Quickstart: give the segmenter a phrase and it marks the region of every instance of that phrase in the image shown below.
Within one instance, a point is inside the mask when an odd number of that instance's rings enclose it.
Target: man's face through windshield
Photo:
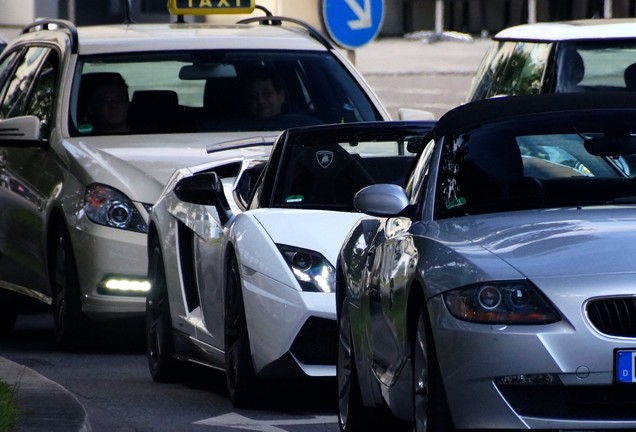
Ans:
[[[285,100],[285,93],[284,89],[276,89],[272,81],[267,79],[252,81],[247,88],[247,103],[249,114],[254,118],[260,120],[265,120],[275,116],[281,113],[282,107]]]

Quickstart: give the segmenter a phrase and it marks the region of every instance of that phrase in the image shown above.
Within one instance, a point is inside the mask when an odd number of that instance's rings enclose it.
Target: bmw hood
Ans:
[[[542,277],[559,277],[627,273],[636,273],[636,212],[633,207],[623,207],[609,206],[584,209],[568,209],[507,213],[461,218],[444,221],[442,231],[460,235],[473,244],[489,252],[504,261],[529,278]]]
[[[226,151],[208,154],[205,147],[218,143],[258,136],[255,132],[239,134],[235,133],[141,135],[90,137],[67,140],[64,145],[69,164],[80,164],[83,169],[74,171],[86,173],[86,178],[80,180],[88,184],[94,182],[104,183],[119,189],[134,200],[145,202],[155,202],[164,186],[177,168],[191,167],[259,151],[254,149],[246,149]]]
[[[359,213],[311,210],[281,209],[264,209],[260,211],[255,211],[252,216],[263,226],[275,244],[283,244],[303,248],[321,253],[335,267],[338,253],[344,240],[354,225],[363,215]]]

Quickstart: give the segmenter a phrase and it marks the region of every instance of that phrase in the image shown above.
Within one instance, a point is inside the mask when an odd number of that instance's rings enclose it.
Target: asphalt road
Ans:
[[[264,395],[258,410],[234,410],[227,397],[224,374],[216,371],[192,366],[184,369],[182,378],[179,382],[164,384],[154,383],[149,373],[144,352],[143,323],[132,321],[108,328],[96,335],[94,340],[76,352],[64,353],[54,348],[52,320],[47,314],[20,315],[14,334],[2,339],[0,356],[28,367],[72,392],[87,412],[92,432],[163,432],[200,431],[229,432],[239,430],[270,432],[334,432],[338,430],[336,412],[336,393],[335,380],[308,383],[302,382],[264,383]]]
[[[407,75],[403,76],[370,74],[365,77],[394,119],[398,119],[398,108],[412,108],[432,112],[439,119],[444,113],[464,102],[470,80],[469,76],[459,74],[442,76],[438,75]]]
[[[377,40],[357,50],[353,58],[353,62],[382,101],[394,119],[398,119],[398,108],[413,108],[431,112],[438,118],[447,111],[464,102],[474,74],[491,42],[490,39],[475,39],[469,42],[460,40],[451,40],[434,43],[424,43],[422,39],[389,38]]]

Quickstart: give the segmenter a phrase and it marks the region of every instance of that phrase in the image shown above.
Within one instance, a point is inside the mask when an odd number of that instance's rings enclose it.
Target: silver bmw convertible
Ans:
[[[499,98],[466,104],[449,112],[439,120],[425,144],[405,186],[374,184],[356,193],[355,207],[368,215],[357,222],[346,239],[337,261],[336,289],[339,338],[337,367],[340,427],[342,431],[382,430],[449,431],[457,429],[520,429],[599,430],[636,428],[636,98],[631,94],[588,93]]]

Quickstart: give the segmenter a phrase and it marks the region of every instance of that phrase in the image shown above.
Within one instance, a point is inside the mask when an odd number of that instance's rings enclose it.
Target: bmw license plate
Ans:
[[[616,353],[616,380],[620,383],[636,383],[636,350],[618,350]]]

